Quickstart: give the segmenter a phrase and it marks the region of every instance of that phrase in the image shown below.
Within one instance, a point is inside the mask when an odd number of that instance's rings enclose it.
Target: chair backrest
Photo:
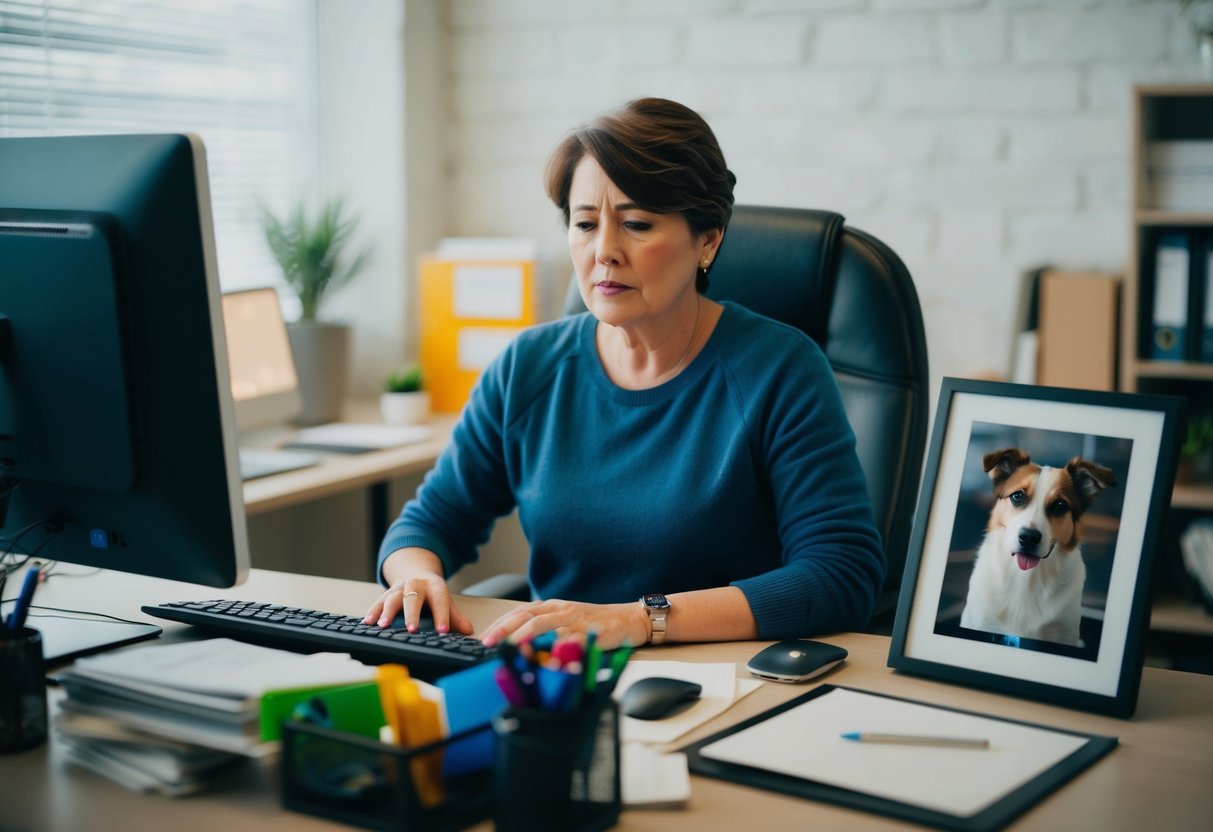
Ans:
[[[729,300],[803,330],[821,346],[833,368],[857,442],[857,451],[887,555],[888,572],[871,628],[886,630],[895,611],[916,501],[926,440],[928,401],[928,358],[921,310],[911,276],[899,257],[885,244],[866,233],[846,226],[843,216],[829,211],[738,205],[735,209],[710,275],[709,298]],[[586,310],[574,281],[565,300],[566,315]]]

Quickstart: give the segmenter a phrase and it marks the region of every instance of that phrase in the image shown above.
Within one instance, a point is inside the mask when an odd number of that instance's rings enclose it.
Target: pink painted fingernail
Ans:
[[[444,624],[437,627],[437,631],[440,633],[448,633],[448,625]]]

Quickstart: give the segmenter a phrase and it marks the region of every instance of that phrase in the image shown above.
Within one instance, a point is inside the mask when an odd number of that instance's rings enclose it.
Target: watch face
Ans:
[[[642,595],[642,601],[645,606],[649,608],[664,609],[669,608],[670,604],[664,595],[659,593]]]

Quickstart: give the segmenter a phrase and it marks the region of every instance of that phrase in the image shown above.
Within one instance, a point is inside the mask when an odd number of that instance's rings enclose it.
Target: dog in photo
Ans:
[[[1118,484],[1111,469],[1076,456],[1061,469],[1032,463],[1027,451],[1009,447],[983,456],[983,467],[991,479],[996,500],[973,567],[961,623],[964,628],[1078,646],[1082,595],[1086,574],[1080,547],[1081,517],[1104,488]]]

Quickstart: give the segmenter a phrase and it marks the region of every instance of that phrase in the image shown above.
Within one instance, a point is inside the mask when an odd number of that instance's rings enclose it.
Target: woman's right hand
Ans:
[[[383,574],[389,583],[388,587],[370,607],[363,622],[386,628],[403,609],[405,627],[410,632],[418,631],[422,608],[428,604],[435,628],[440,634],[453,630],[469,636],[474,631],[471,622],[459,612],[452,600],[450,591],[442,575],[441,561],[433,553],[423,549],[413,548],[394,551],[383,563]]]

